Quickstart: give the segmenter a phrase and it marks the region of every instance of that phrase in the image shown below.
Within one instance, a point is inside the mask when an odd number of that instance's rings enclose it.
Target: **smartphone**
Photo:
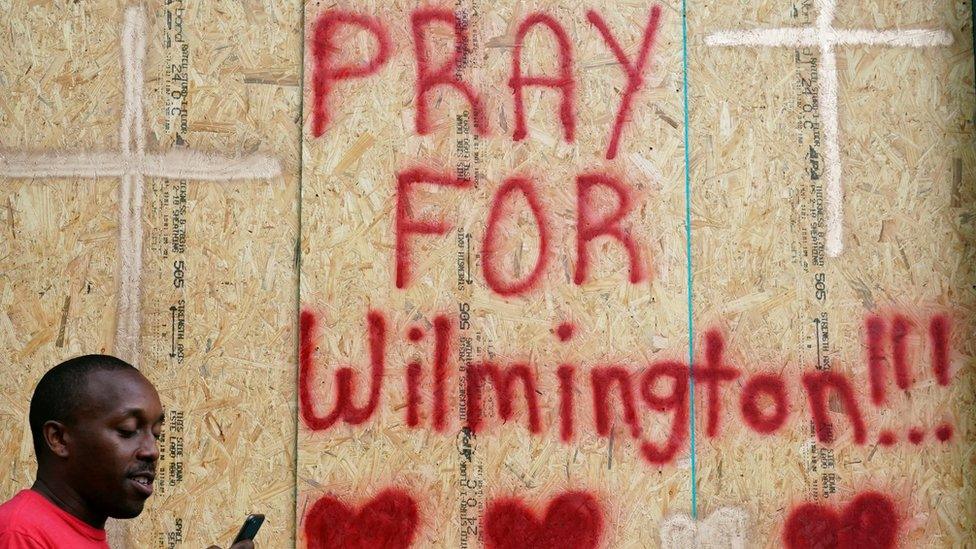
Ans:
[[[265,517],[263,514],[249,514],[246,518],[237,536],[232,543],[237,543],[241,541],[254,539],[264,521]]]

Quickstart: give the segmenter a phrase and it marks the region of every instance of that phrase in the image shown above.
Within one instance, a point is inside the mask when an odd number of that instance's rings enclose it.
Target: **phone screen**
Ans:
[[[253,540],[263,523],[265,518],[263,514],[250,514],[245,520],[238,534],[233,543],[237,543],[246,540]]]

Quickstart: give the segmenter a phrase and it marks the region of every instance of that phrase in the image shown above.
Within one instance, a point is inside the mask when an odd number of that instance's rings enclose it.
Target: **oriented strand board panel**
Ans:
[[[898,517],[896,538],[902,546],[962,547],[976,540],[971,477],[973,436],[973,246],[971,213],[974,185],[972,42],[970,13],[958,2],[820,2],[702,8],[692,12],[689,62],[695,97],[692,108],[692,179],[697,182],[692,208],[697,207],[695,308],[703,322],[723,323],[737,359],[749,369],[776,372],[784,377],[798,406],[790,431],[765,440],[731,423],[729,433],[702,445],[700,496],[705,510],[718,503],[743,505],[753,518],[755,540],[769,546],[795,531],[787,513],[807,501],[848,514],[866,491],[883,494]],[[837,442],[827,446],[812,432],[807,373],[813,368],[846,377],[863,419],[863,435],[844,418],[848,402],[839,393],[828,402],[828,419],[838,425]],[[740,32],[780,27],[830,28],[848,42],[825,49],[822,44],[752,45]],[[831,251],[831,224],[841,227],[840,249]],[[834,224],[830,210],[832,192],[842,210]],[[905,40],[905,29],[923,30]],[[848,29],[867,29],[855,37]]]
[[[973,475],[973,308],[974,90],[970,6],[955,2],[788,2],[690,3],[685,20],[677,4],[465,0],[435,7],[389,2],[316,2],[306,5],[301,261],[297,534],[300,547],[354,546],[485,547],[962,547],[976,543]]]
[[[128,4],[120,2],[3,2],[5,20],[0,31],[0,86],[5,96],[0,108],[0,188],[3,234],[0,238],[0,347],[4,355],[0,385],[0,499],[31,483],[35,467],[26,415],[31,391],[44,371],[66,357],[95,352],[117,353],[134,361],[158,388],[167,414],[155,494],[138,520],[109,524],[114,547],[164,547],[228,544],[248,511],[268,510],[265,539],[292,539],[296,277],[294,249],[298,223],[300,12],[297,3],[199,3],[175,1]],[[112,172],[123,159],[128,165],[125,175]]]
[[[579,1],[562,4],[462,2],[454,8],[469,39],[455,49],[455,13],[379,2],[308,6],[306,16],[306,129],[303,158],[301,297],[303,309],[298,487],[301,543],[335,539],[333,516],[341,506],[390,509],[399,523],[395,539],[412,535],[417,546],[478,547],[486,540],[484,519],[495,501],[515,497],[501,521],[542,513],[556,498],[557,523],[580,520],[578,535],[612,546],[655,544],[657,526],[668,514],[687,509],[691,485],[687,451],[659,460],[667,466],[650,466],[642,456],[639,422],[660,441],[672,429],[668,414],[648,415],[640,400],[639,374],[651,360],[685,357],[687,338],[681,187],[680,18],[643,3],[618,3],[611,9],[593,7],[627,55],[634,58],[649,24],[645,59],[650,75],[623,128],[616,160],[604,159],[627,78]],[[548,14],[565,39],[565,50],[555,46],[551,31],[533,30],[522,46],[524,74],[560,74],[573,89],[565,125],[560,120],[560,94],[527,87],[523,96],[527,139],[513,144],[513,107],[508,84],[519,23],[538,9]],[[387,50],[334,8],[361,14],[389,47],[389,58],[372,78],[337,83],[325,104],[329,120],[317,139],[315,80]],[[461,77],[481,108],[471,110],[456,86],[435,86],[422,98],[429,110],[425,135],[416,128],[422,107],[414,99],[417,66],[414,36],[429,53],[425,69],[446,78]],[[587,273],[576,261],[577,186],[586,184],[586,211],[593,233],[617,233],[617,239],[598,237],[586,246],[591,262]],[[605,388],[604,436],[595,429],[591,384]],[[317,41],[314,33],[333,27],[341,48]],[[687,432],[684,405],[675,398],[675,430]],[[560,395],[573,416],[574,425],[560,426]],[[344,366],[352,369],[347,393],[339,377]],[[568,543],[568,529],[553,539],[557,547]],[[560,386],[560,363],[569,377]],[[438,70],[458,52],[455,65]]]

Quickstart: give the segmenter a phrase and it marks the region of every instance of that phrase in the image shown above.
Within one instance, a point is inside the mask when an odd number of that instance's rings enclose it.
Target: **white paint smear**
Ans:
[[[746,549],[748,539],[748,515],[744,510],[727,507],[717,510],[704,520],[696,521],[686,515],[675,515],[665,520],[660,528],[661,549]]]

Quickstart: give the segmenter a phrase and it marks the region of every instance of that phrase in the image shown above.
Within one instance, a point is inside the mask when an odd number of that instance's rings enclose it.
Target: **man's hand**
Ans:
[[[249,540],[245,540],[236,543],[232,545],[229,549],[254,549],[254,545],[253,541]],[[215,545],[209,547],[206,549],[222,549]]]

